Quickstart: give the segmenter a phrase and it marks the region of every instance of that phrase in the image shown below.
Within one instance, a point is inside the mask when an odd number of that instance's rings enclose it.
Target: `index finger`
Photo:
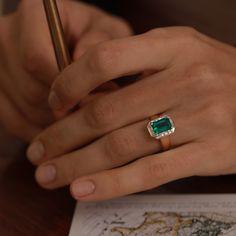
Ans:
[[[136,74],[146,70],[155,71],[159,71],[167,68],[174,58],[178,54],[179,48],[175,46],[175,41],[169,36],[172,34],[172,30],[161,30],[152,31],[142,35],[121,39],[114,40],[102,43],[92,49],[83,55],[80,60],[74,63],[66,69],[63,73],[59,75],[54,84],[49,99],[49,103],[52,109],[56,112],[65,113],[78,103],[86,95],[100,85],[113,79],[132,74]]]

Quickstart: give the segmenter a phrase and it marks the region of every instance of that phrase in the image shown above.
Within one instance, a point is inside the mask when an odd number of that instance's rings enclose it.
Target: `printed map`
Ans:
[[[75,215],[70,236],[147,236],[219,236],[223,235],[228,236],[236,236],[236,196],[232,195],[227,197],[212,195],[208,195],[176,196],[140,196],[129,197],[114,201],[92,204],[78,205]]]
[[[141,235],[145,235],[180,236],[187,236],[192,235],[197,236],[201,236],[236,235],[236,218],[225,214],[220,215],[212,213],[175,213],[168,213],[148,212],[143,215],[143,222],[140,224],[132,227],[128,226],[118,226],[112,227],[112,221],[109,225],[110,231],[108,235],[132,236]],[[106,235],[107,228],[100,235]]]

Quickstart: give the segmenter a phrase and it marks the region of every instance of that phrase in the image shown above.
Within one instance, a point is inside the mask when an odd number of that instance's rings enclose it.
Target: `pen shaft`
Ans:
[[[69,51],[65,41],[65,38],[63,29],[58,9],[57,5],[56,0],[43,0],[45,11],[47,17],[48,25],[50,30],[52,41],[54,48],[56,58],[59,70],[62,71],[68,66],[71,62]]]

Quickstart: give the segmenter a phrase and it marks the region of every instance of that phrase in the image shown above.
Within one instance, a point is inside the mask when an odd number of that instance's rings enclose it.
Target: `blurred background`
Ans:
[[[0,16],[2,13],[2,0],[0,0]]]
[[[114,14],[121,16],[129,21],[136,33],[142,33],[150,29],[159,27],[174,26],[178,25],[185,26],[190,26],[207,35],[232,45],[236,45],[236,31],[233,22],[236,22],[236,0],[212,0],[208,1],[202,0],[195,1],[183,0],[119,0],[79,0],[85,2],[94,4]],[[21,0],[0,0],[4,2],[3,7],[5,13],[10,12],[15,9],[17,3]]]

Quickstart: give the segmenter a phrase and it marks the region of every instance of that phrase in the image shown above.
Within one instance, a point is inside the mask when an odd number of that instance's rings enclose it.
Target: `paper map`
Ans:
[[[75,213],[70,234],[69,236],[151,236],[219,236],[223,235],[228,236],[236,236],[236,195],[232,194],[222,195],[217,195],[214,194],[210,195],[136,195],[100,203],[78,203]]]

